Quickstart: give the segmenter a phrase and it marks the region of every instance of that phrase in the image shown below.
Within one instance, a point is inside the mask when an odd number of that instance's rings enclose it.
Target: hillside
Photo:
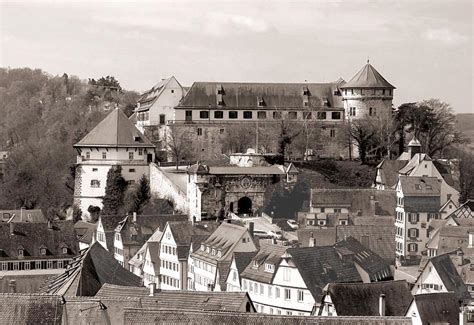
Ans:
[[[457,129],[463,133],[469,140],[470,138],[470,144],[467,145],[473,149],[474,149],[474,114],[470,113],[466,113],[462,114],[457,114],[456,117],[456,123]]]

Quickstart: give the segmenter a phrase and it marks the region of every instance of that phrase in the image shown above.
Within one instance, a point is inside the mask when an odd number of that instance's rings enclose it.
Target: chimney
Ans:
[[[10,227],[10,235],[13,236],[15,231],[14,227],[14,223],[12,222],[9,223]]]
[[[252,238],[254,238],[254,222],[250,222],[249,225],[249,232]]]
[[[149,284],[149,289],[150,291],[149,296],[154,296],[156,292],[156,283],[153,282]]]
[[[462,266],[464,261],[464,254],[462,249],[460,248],[462,247],[458,247],[457,254],[458,258],[459,258],[458,262],[458,266]]]
[[[385,298],[385,294],[380,294],[379,299],[379,315],[381,316],[385,316],[386,308]]]
[[[10,293],[16,293],[17,291],[17,285],[16,280],[11,280],[10,279],[9,284]]]
[[[309,245],[307,246],[311,247],[315,247],[316,245],[316,241],[314,237],[313,232],[311,232],[311,236],[309,240]]]
[[[137,213],[135,212],[133,212],[133,223],[136,223],[137,221]]]

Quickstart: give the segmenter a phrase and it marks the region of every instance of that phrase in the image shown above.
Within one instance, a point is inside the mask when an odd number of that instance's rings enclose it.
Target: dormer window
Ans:
[[[24,257],[24,250],[23,249],[19,249],[18,252],[18,257]]]
[[[46,255],[46,248],[41,248],[40,251],[41,256],[42,255]]]
[[[310,96],[310,92],[308,88],[306,87],[304,88],[303,89],[303,96]]]
[[[139,136],[135,136],[134,139],[135,142],[141,142],[141,137]]]
[[[265,271],[267,272],[274,273],[275,266],[274,265],[269,263],[265,263]]]
[[[213,248],[211,252],[211,255],[216,255],[216,250]]]
[[[260,96],[257,100],[258,106],[261,107],[265,106],[265,102],[263,98],[261,97]]]
[[[217,90],[216,90],[218,95],[224,95],[224,90],[222,86],[220,85],[217,86]]]
[[[201,251],[205,251],[205,245],[202,244],[200,248]]]
[[[208,247],[210,246],[206,247],[206,253],[208,253],[209,255],[210,251],[210,247]]]
[[[69,253],[68,252],[68,248],[67,247],[63,247],[62,249],[62,253],[65,254]]]
[[[252,268],[258,268],[258,261],[257,260],[253,260]]]
[[[217,253],[217,255],[219,258],[222,257],[222,251],[219,250]]]

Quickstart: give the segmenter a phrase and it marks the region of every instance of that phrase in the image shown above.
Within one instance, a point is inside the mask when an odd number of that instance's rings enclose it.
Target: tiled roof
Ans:
[[[416,176],[403,176],[401,174],[399,178],[402,189],[404,197],[411,196],[419,197],[424,196],[439,196],[441,187],[440,182],[436,177]]]
[[[82,251],[80,255],[75,258],[73,262],[69,264],[63,273],[48,280],[39,291],[44,293],[77,296],[93,296],[101,288],[104,283],[109,283],[126,286],[137,286],[141,284],[142,279],[123,268],[114,258],[111,254],[102,247],[100,243],[96,242],[90,247]]]
[[[370,283],[353,283],[349,284],[343,283],[332,283],[328,285],[326,292],[330,295],[338,316],[379,316],[379,299],[381,294],[385,295],[385,316],[404,316],[410,304],[412,297],[408,283],[403,280],[400,281],[389,281]]]
[[[135,126],[131,120],[130,121],[122,110],[117,108],[115,109],[108,115],[82,139],[73,146],[78,147],[111,147],[115,148],[124,147],[142,147],[153,148],[154,146]]]
[[[393,276],[389,264],[384,259],[352,237],[348,237],[345,239],[338,242],[334,245],[341,256],[348,258],[359,265],[368,275],[372,282],[393,279]]]
[[[395,222],[395,217],[392,216],[382,217],[383,216],[365,217],[353,216],[351,219],[353,225],[373,225],[388,226],[392,226]]]
[[[242,273],[249,264],[258,252],[234,252],[234,257],[237,269],[240,275]]]
[[[450,217],[453,217],[458,219],[467,218],[474,218],[474,199],[469,199],[461,205],[454,211],[451,213]]]
[[[262,245],[260,249],[257,253],[252,260],[241,274],[241,277],[244,278],[259,282],[271,284],[281,258],[288,247],[268,244],[270,245]],[[267,263],[272,264],[274,272],[269,272],[265,271],[265,264]],[[254,263],[258,263],[257,264],[256,268]]]
[[[395,257],[395,229],[394,225],[389,226],[373,225],[355,226],[357,225],[349,225],[347,226],[337,226],[337,239],[342,240],[351,236],[353,237],[364,245],[368,241],[368,248],[370,249],[387,261],[394,261]]]
[[[307,316],[288,316],[251,313],[228,313],[188,310],[155,310],[133,309],[125,309],[124,324],[129,325],[166,324],[183,324],[187,325],[194,324],[235,324],[258,325],[271,325],[275,324],[288,325],[307,325],[311,324],[324,325],[393,325],[412,325],[411,318],[405,317],[329,317]]]
[[[303,103],[304,91],[309,89],[309,97],[308,95],[309,107],[324,109],[324,102],[327,101],[327,107],[338,108],[343,108],[342,96],[333,95],[338,91],[338,83],[315,84],[265,83],[236,83],[226,82],[222,83],[214,82],[194,82],[191,88],[187,94],[176,108],[200,107],[208,109],[209,107],[214,108],[228,109],[232,108],[249,109],[278,109],[301,108],[305,107]],[[218,96],[222,97],[224,105],[217,106]],[[258,98],[263,99],[264,106],[258,106]],[[222,95],[217,94],[219,88],[223,91]]]
[[[0,324],[7,324],[61,324],[62,312],[62,307],[60,297],[51,295],[31,294],[17,294],[0,294]]]
[[[0,210],[0,222],[23,222],[42,223],[46,223],[47,220],[40,209],[34,209],[28,210],[25,209],[21,210]]]
[[[441,292],[437,293],[421,294],[414,296],[414,301],[416,304],[419,314],[420,319],[423,324],[459,324],[459,303],[455,294],[448,292]]]
[[[384,215],[395,215],[396,196],[396,192],[388,190],[384,191],[379,191],[375,189],[311,189],[311,207],[346,207],[354,214],[356,213],[361,216]]]
[[[200,245],[204,245],[207,247],[214,248],[217,250],[221,250],[222,254],[219,258],[216,251],[216,255],[212,255],[198,249],[193,253],[192,252],[193,256],[199,257],[207,260],[216,262],[220,260],[228,259],[228,254],[233,251],[233,249],[236,245],[241,239],[248,230],[244,227],[237,225],[229,223],[223,223]]]
[[[411,171],[424,161],[432,161],[432,160],[427,154],[423,153],[418,153],[414,155],[413,156],[403,168],[399,170],[399,174],[405,175],[409,175]]]
[[[56,221],[51,224],[53,228],[49,229],[48,223],[32,223],[26,222],[0,223],[0,249],[2,253],[0,256],[0,260],[17,259],[46,258],[72,258],[78,251],[78,244],[73,222],[69,220],[63,221]],[[42,255],[40,250],[41,246],[46,248],[46,255]],[[19,257],[19,249],[24,249],[23,253],[24,257]],[[68,248],[67,253],[63,253],[63,248]]]
[[[171,77],[166,79],[162,79],[160,82],[144,93],[142,94],[138,100],[139,106],[138,111],[149,109],[160,95],[162,91],[166,86],[170,80],[175,77]]]
[[[199,311],[227,311],[229,312],[242,310],[242,306],[249,300],[247,293],[243,292],[211,292],[189,291],[170,291],[166,290],[156,291],[154,295],[150,297],[150,292],[148,288],[142,287],[137,287],[133,288],[108,284],[104,284],[100,290],[96,293],[96,298],[108,298],[131,297],[142,298],[142,308],[167,309],[179,310],[184,309]]]
[[[353,262],[344,261],[340,257],[336,249],[330,246],[325,246],[321,247],[291,248],[286,251],[301,275],[308,289],[316,301],[320,301],[323,289],[328,283],[351,282],[363,282]]]
[[[428,260],[433,264],[447,291],[454,292],[458,300],[466,300],[470,299],[470,295],[466,286],[459,275],[455,267],[450,258],[450,253],[439,255]],[[419,275],[422,276],[423,272]]]
[[[127,217],[117,226],[116,231],[120,231],[122,239],[122,242],[126,245],[143,245],[152,235],[157,229],[161,229],[163,231],[167,221],[170,220],[182,219],[187,218],[187,216],[181,215],[137,215],[135,222],[132,216]]]
[[[399,170],[403,168],[407,164],[408,160],[384,160],[376,167],[380,173],[381,179],[382,184],[384,184],[386,188],[391,188],[395,186],[398,181]]]
[[[395,87],[388,82],[368,61],[367,63],[362,69],[358,71],[356,75],[341,87],[342,89],[347,88],[374,88],[395,89]]]
[[[337,240],[336,227],[319,229],[321,228],[305,227],[307,228],[298,229],[297,234],[298,238],[298,242],[304,247],[309,247],[309,242],[311,237],[314,238],[314,246],[324,246],[333,245]]]
[[[96,224],[84,221],[79,221],[74,224],[74,228],[79,241],[81,242],[90,244],[95,233],[97,225]]]

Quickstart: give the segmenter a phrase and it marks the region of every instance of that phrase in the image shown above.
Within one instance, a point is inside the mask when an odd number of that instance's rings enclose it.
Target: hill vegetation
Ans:
[[[0,68],[0,148],[9,152],[4,173],[0,181],[0,209],[29,208],[40,208],[51,218],[65,216],[65,209],[73,203],[74,177],[74,165],[76,153],[72,146],[86,134],[106,115],[108,110],[118,106],[130,115],[138,97],[138,93],[122,90],[117,80],[109,76],[95,80],[84,81],[76,77],[65,74],[61,76],[52,76],[38,69],[8,69]]]

